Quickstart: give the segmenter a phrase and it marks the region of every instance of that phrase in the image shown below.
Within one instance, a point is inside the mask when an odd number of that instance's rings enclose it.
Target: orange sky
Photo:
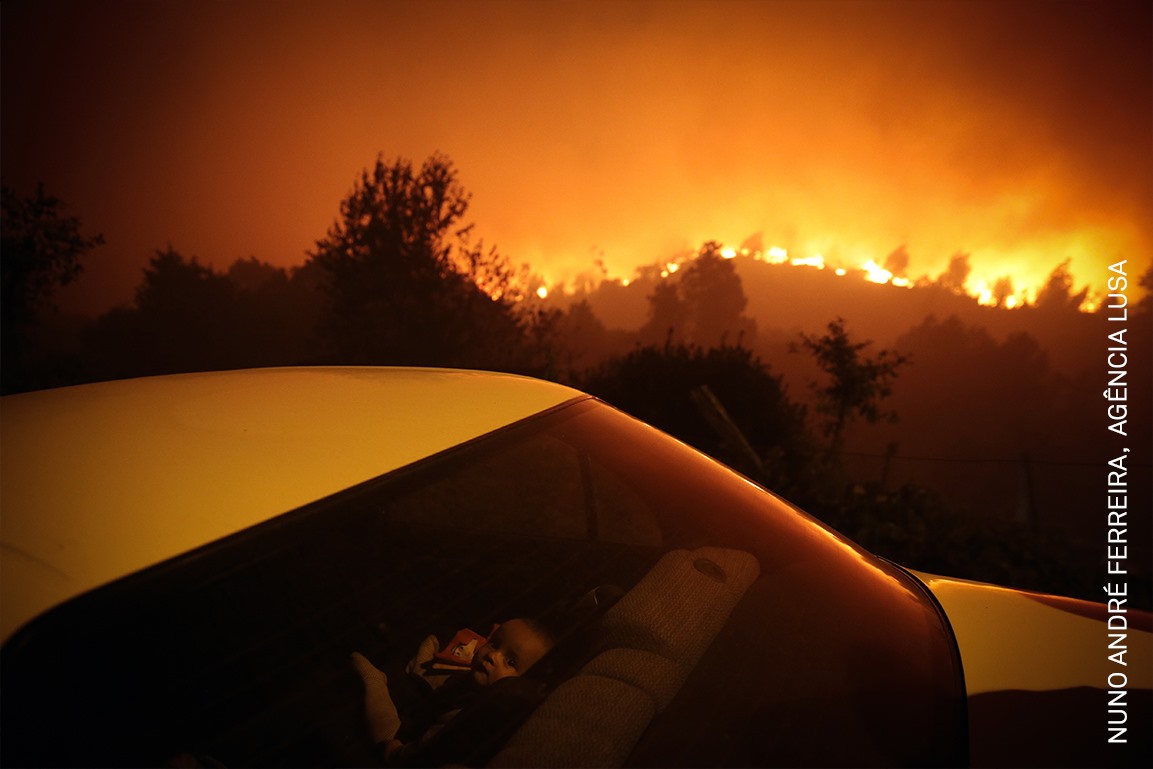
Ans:
[[[1056,264],[1069,257],[1077,284],[1103,288],[1107,264],[1125,258],[1134,276],[1149,268],[1153,244],[1153,11],[1147,3],[1013,2],[538,2],[408,3],[384,2],[5,2],[2,7],[2,170],[5,184],[29,193],[38,180],[106,241],[66,300],[74,307],[93,310],[128,301],[150,254],[166,245],[220,268],[249,255],[280,265],[299,264],[333,219],[355,176],[380,153],[420,160],[439,150],[451,156],[473,198],[471,217],[485,241],[554,281],[588,269],[598,255],[617,276],[713,238],[735,246],[758,231],[766,244],[856,265],[906,244],[912,276],[939,274],[957,250],[972,254],[973,281],[1011,275],[1018,288],[1040,282]]]

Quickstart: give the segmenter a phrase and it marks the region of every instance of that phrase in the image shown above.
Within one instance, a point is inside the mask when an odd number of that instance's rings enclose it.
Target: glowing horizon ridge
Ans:
[[[717,252],[723,259],[730,260],[739,256],[770,265],[786,265],[822,270],[831,269],[837,277],[855,276],[866,282],[903,288],[912,288],[943,283],[946,271],[934,277],[925,274],[915,280],[881,266],[872,258],[864,258],[859,263],[831,265],[821,252],[799,257],[791,257],[785,248],[774,245],[764,250],[744,248],[737,249],[722,245]],[[953,293],[971,298],[983,306],[1010,310],[1034,307],[1039,291],[1039,286],[1012,287],[1012,275],[1003,275],[993,279],[983,276],[979,277],[969,274],[960,290],[952,288]],[[636,268],[629,277],[613,277],[605,270],[603,276],[594,283],[586,283],[586,289],[608,282],[626,287],[652,270],[662,279],[668,279],[699,257],[700,253],[687,253],[664,261]],[[541,277],[530,291],[540,298],[573,293],[566,281],[551,281]],[[1103,294],[1085,288],[1085,296],[1077,310],[1086,313],[1095,312],[1102,304]]]

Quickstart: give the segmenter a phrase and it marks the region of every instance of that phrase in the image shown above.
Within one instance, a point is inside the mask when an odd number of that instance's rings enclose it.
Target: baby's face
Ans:
[[[514,619],[503,623],[473,657],[472,670],[474,679],[480,686],[487,686],[501,679],[521,675],[544,656],[551,646],[549,641],[524,620]]]

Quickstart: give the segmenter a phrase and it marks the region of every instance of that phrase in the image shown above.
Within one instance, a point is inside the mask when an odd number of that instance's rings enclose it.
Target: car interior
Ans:
[[[694,486],[669,439],[640,454],[606,429],[622,416],[579,403],[371,481],[91,592],[49,612],[12,638],[4,648],[3,764],[7,766],[269,766],[382,765],[385,759],[366,729],[362,684],[350,660],[357,651],[382,670],[401,670],[428,633],[444,642],[464,627],[482,634],[515,617],[545,619],[554,631],[556,645],[523,676],[540,687],[531,707],[508,707],[506,721],[480,736],[448,727],[427,742],[429,765],[590,766],[801,764],[831,722],[850,740],[844,755],[879,763],[952,764],[964,753],[951,720],[962,705],[945,673],[935,673],[930,658],[949,653],[931,608],[917,607],[892,573],[867,566],[849,546],[791,518],[779,520],[769,497],[738,478],[725,496],[717,482]],[[876,648],[878,628],[909,616],[894,648]],[[873,605],[898,613],[856,622]],[[710,473],[726,473],[709,461],[689,458]],[[847,644],[842,623],[863,638]],[[596,440],[612,449],[600,454],[587,449]],[[824,745],[818,759],[840,756]]]

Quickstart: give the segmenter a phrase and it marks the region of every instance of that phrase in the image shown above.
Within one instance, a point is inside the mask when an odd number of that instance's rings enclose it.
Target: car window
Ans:
[[[591,511],[578,451],[547,434],[537,434],[518,441],[506,441],[466,463],[461,463],[395,502],[391,512],[396,520],[422,525],[472,529],[518,536],[557,537],[583,539],[589,536]]]
[[[624,544],[659,546],[663,540],[656,511],[617,473],[591,457],[584,449],[547,432],[494,439],[485,450],[463,462],[446,462],[431,479],[393,502],[390,513],[392,520],[422,526],[439,526],[524,537],[584,539]]]
[[[424,745],[421,761],[438,764],[755,765],[769,763],[949,763],[963,751],[963,702],[955,652],[934,606],[902,572],[866,555],[792,507],[704,456],[598,402],[586,399],[324,500],[81,597],[40,618],[4,646],[3,763],[11,765],[373,765],[382,759],[365,726],[363,687],[350,658],[360,651],[398,686],[409,679],[412,657],[431,633],[439,650],[465,630],[484,638],[512,619],[529,618],[548,628],[552,649],[513,685],[485,690]],[[439,669],[441,684],[466,677]]]
[[[596,535],[601,541],[654,546],[659,546],[663,539],[656,511],[623,478],[601,463],[589,460],[589,481],[596,511],[597,530]]]

